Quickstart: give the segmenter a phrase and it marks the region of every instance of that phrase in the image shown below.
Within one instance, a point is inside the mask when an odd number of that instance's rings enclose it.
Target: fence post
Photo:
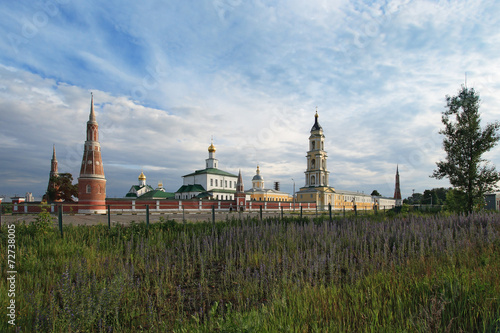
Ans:
[[[301,203],[300,208],[300,217],[302,220],[303,214],[303,208]]]
[[[346,215],[345,210],[345,206],[343,206],[343,217],[345,218]]]
[[[111,225],[111,221],[110,210],[110,206],[108,203],[107,207],[108,223],[108,228],[110,231]]]
[[[355,204],[354,207],[355,216],[357,216],[357,207]]]
[[[184,205],[182,205],[183,219],[183,223],[185,224],[186,223],[185,214],[185,210]]]
[[[212,207],[212,221],[214,228],[215,226],[215,204],[213,204]]]
[[[146,207],[146,219],[147,229],[149,232],[149,204],[147,204]]]
[[[283,206],[281,206],[281,220],[283,220],[283,213],[284,215],[283,210]]]
[[[62,222],[63,216],[62,218],[63,214],[62,209],[62,205],[59,205],[58,208],[58,217],[59,227],[61,235],[61,238],[63,238],[63,231]]]
[[[332,221],[332,212],[331,203],[329,203],[329,217],[331,223]]]
[[[262,222],[263,209],[262,206],[263,205],[259,206],[260,221]]]

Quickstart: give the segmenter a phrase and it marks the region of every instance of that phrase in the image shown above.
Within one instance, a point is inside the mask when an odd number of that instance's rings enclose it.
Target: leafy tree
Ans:
[[[464,192],[456,189],[452,189],[447,192],[446,197],[446,205],[448,210],[460,213],[464,213],[465,212],[466,204],[466,196]]]
[[[412,205],[419,204],[421,203],[422,195],[421,193],[413,193],[412,196],[411,196],[404,200],[404,203],[407,204]]]
[[[373,190],[371,194],[371,196],[381,196],[381,195],[377,190]]]
[[[423,204],[435,205],[439,204],[438,202],[438,198],[436,192],[433,190],[425,190],[423,194],[423,196],[421,200]]]
[[[474,89],[470,89],[463,86],[456,97],[446,96],[447,108],[442,115],[442,122],[446,128],[438,132],[446,137],[443,140],[443,148],[446,153],[446,159],[437,163],[437,168],[431,176],[438,179],[448,178],[452,186],[465,194],[465,201],[459,203],[464,205],[463,210],[467,212],[472,212],[475,206],[484,201],[484,194],[492,191],[496,188],[496,184],[500,179],[500,174],[481,156],[492,148],[500,141],[497,132],[500,127],[500,123],[496,122],[489,124],[482,130],[480,122],[479,105],[480,100]]]
[[[53,183],[55,185],[47,190],[47,199],[49,202],[60,201],[69,202],[73,202],[74,198],[78,198],[78,184],[72,184],[73,180],[73,176],[69,173],[61,173],[56,176],[51,176],[49,183]]]

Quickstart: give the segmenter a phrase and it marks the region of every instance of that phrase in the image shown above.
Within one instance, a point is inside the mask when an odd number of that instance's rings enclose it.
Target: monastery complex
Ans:
[[[138,178],[138,184],[131,187],[122,199],[106,198],[106,181],[101,153],[98,125],[94,109],[94,103],[92,95],[89,118],[86,128],[86,138],[78,182],[79,201],[76,205],[78,213],[104,213],[108,209],[126,211],[140,210],[146,204],[154,210],[207,209],[230,210],[275,209],[291,209],[300,208],[324,210],[330,209],[341,210],[357,210],[386,209],[401,205],[401,198],[398,168],[396,172],[395,192],[393,198],[385,198],[351,191],[337,190],[330,185],[327,163],[328,156],[325,147],[325,137],[323,129],[319,123],[317,110],[314,119],[314,123],[310,131],[308,150],[306,154],[305,183],[298,192],[291,194],[280,191],[277,183],[274,188],[266,188],[264,178],[258,165],[252,180],[252,188],[245,191],[241,171],[237,175],[220,169],[216,153],[216,148],[212,142],[208,148],[208,157],[205,161],[205,168],[182,175],[182,184],[175,193],[166,192],[161,182],[154,188],[146,183],[146,177],[142,170]],[[54,146],[50,175],[58,175]],[[49,184],[48,188],[54,185]]]

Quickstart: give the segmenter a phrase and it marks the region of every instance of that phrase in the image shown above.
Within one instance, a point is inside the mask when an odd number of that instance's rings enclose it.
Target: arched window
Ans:
[[[314,169],[315,167],[315,159],[312,159],[311,162],[311,168]]]
[[[311,176],[311,185],[315,185],[315,176],[313,176],[315,175]]]
[[[311,150],[315,150],[315,141],[312,141],[311,144]]]
[[[89,183],[86,187],[86,193],[91,193],[91,186]]]

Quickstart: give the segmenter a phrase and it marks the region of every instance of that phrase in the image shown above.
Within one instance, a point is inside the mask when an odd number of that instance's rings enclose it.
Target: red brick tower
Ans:
[[[394,198],[396,201],[395,205],[397,206],[401,206],[402,204],[402,200],[400,188],[400,181],[399,176],[398,165],[397,167],[395,183],[395,187]]]
[[[59,173],[58,172],[58,162],[56,158],[56,154],[55,145],[53,147],[53,155],[51,161],[51,168],[49,176],[49,180],[47,190],[42,199],[42,201],[49,201],[49,194],[48,196],[49,191],[53,189],[58,190],[58,187],[54,181],[53,183],[53,177],[58,177]],[[63,201],[60,199],[58,199],[54,201]]]
[[[89,120],[87,124],[86,138],[80,174],[78,181],[79,203],[78,213],[106,213],[105,201],[106,195],[106,180],[104,175],[103,166],[101,155],[101,149],[98,137],[98,125],[94,111],[93,94],[91,100],[91,106]]]
[[[239,211],[240,210],[245,210],[246,204],[246,195],[244,191],[244,187],[242,179],[241,171],[240,169],[236,186],[236,191],[235,195],[236,205]]]

